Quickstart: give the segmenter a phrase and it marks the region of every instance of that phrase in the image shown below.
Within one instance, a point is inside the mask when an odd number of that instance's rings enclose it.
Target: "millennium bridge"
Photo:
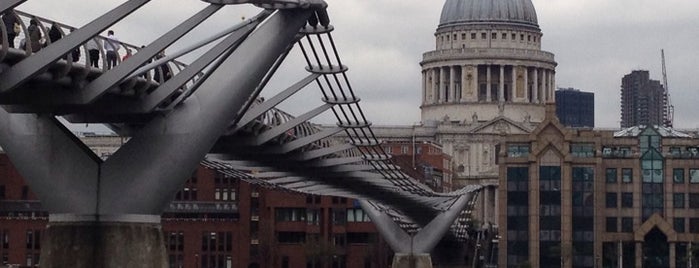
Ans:
[[[109,40],[99,34],[147,4],[150,0],[129,0],[78,28],[14,9],[28,0],[3,0],[0,11],[18,19],[16,27],[0,27],[0,144],[49,212],[49,224],[42,252],[40,267],[168,267],[159,216],[200,161],[231,176],[261,185],[305,193],[357,198],[395,253],[393,267],[431,267],[430,253],[444,236],[466,239],[467,221],[479,192],[495,185],[473,185],[451,193],[437,193],[410,177],[391,161],[372,131],[370,122],[359,104],[361,89],[353,88],[332,34],[335,29],[327,12],[327,3],[320,0],[205,0],[209,5],[145,46],[137,46],[122,42],[117,45],[134,53],[129,58],[109,67],[104,60],[96,66],[91,64],[89,42]],[[221,9],[240,4],[252,4],[260,8],[259,14],[177,51],[171,47]],[[107,159],[100,159],[64,125],[65,121],[77,124],[103,124],[129,141]],[[283,62],[291,53],[300,53],[305,61],[306,75],[269,98],[259,97]],[[318,103],[314,106],[307,100],[295,105],[309,108],[306,113],[294,116],[277,108],[310,85],[317,88]],[[334,114],[336,125],[322,127],[309,121],[326,112]],[[30,32],[39,30],[45,36],[60,34],[57,38],[47,38],[38,50]],[[99,46],[99,54],[105,59],[108,52]],[[196,58],[186,63],[179,60],[185,56]],[[113,237],[108,242],[98,237]]]

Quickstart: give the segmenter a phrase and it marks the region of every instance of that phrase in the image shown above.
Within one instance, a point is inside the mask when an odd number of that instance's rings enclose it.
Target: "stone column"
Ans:
[[[484,221],[490,223],[494,223],[493,217],[493,213],[492,212],[494,208],[493,200],[494,196],[494,188],[487,188],[485,191],[486,195],[485,196],[485,206],[486,208],[484,217]]]
[[[517,96],[518,89],[517,88],[517,79],[516,66],[512,65],[511,72],[511,97],[510,101],[513,102],[517,101],[518,102],[522,101],[520,100],[522,99]]]
[[[556,89],[555,78],[555,72],[554,70],[550,70],[550,74],[551,92],[551,96],[550,100],[551,102],[555,102],[555,92],[557,88]]]
[[[439,99],[439,80],[437,70],[436,68],[432,68],[430,69],[432,82],[431,81],[430,89],[432,93],[432,96],[431,103],[434,104],[438,103]]]
[[[527,101],[527,103],[529,103],[533,102],[532,98],[530,96],[531,88],[530,90],[529,83],[529,71],[527,66],[524,66],[524,89],[525,97]]]
[[[473,101],[477,101],[478,99],[479,92],[480,88],[479,79],[479,65],[475,65],[474,68],[473,81],[474,85],[474,89],[470,97],[469,95],[469,99]]]
[[[450,69],[449,84],[449,100],[452,102],[458,102],[456,99],[456,84],[455,82],[456,70],[455,66],[449,66],[448,68]]]
[[[538,77],[539,73],[538,72],[538,68],[534,68],[533,79],[533,89],[532,87],[533,95],[533,103],[540,103],[539,98],[539,84],[538,86],[539,81]]]
[[[427,90],[428,90],[427,83],[427,74],[425,70],[423,70],[422,73],[422,103],[423,105],[427,104],[427,95],[428,97]]]
[[[499,102],[504,102],[505,100],[505,99],[504,92],[505,94],[504,85],[505,82],[504,77],[505,77],[504,74],[505,67],[504,65],[500,65],[499,82]]]
[[[439,97],[439,103],[443,103],[445,102],[447,98],[446,93],[446,73],[443,67],[440,67],[439,72],[440,72],[440,76]]]
[[[676,261],[675,263],[676,255],[676,242],[669,242],[669,268],[676,268]]]
[[[643,265],[643,241],[636,241],[635,250],[635,267],[638,268],[644,268],[642,267]]]
[[[486,88],[486,102],[490,102],[492,101],[491,90],[492,81],[491,78],[491,65],[486,65]]]
[[[462,67],[461,65],[461,95],[460,102],[465,102],[467,98],[467,87],[470,87],[471,85],[467,83],[467,73],[466,71],[468,67],[467,65],[463,65]]]
[[[549,90],[548,86],[549,86],[548,76],[548,72],[546,69],[542,69],[542,91],[543,95],[541,96],[543,103],[548,103],[549,98],[550,94],[549,95]]]

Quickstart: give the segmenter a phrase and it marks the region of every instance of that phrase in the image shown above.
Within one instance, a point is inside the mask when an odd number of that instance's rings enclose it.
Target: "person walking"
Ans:
[[[107,37],[105,40],[104,47],[106,51],[107,68],[110,69],[116,66],[119,57],[118,52],[120,44],[118,38],[114,35],[114,31],[110,30],[109,29]]]
[[[39,28],[38,21],[35,17],[30,20],[30,25],[27,30],[29,36],[28,40],[27,40],[31,48],[32,52],[36,53],[40,50],[42,46],[41,42],[42,34],[40,29]]]
[[[97,68],[99,68],[100,50],[101,46],[100,42],[97,38],[93,38],[88,41],[86,45],[90,62],[90,66]]]
[[[56,42],[63,37],[63,35],[59,28],[58,24],[55,22],[53,22],[51,27],[48,33],[49,39],[51,44],[55,43]]]
[[[12,10],[8,10],[2,15],[2,20],[6,28],[9,46],[10,48],[15,48],[14,41],[16,37],[21,31],[21,27],[18,19],[16,13]]]

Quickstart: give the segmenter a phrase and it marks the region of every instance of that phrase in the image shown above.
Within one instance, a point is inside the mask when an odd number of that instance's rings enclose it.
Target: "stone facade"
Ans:
[[[413,126],[376,126],[372,128],[380,139],[391,141],[415,142],[435,142],[442,145],[444,152],[452,157],[451,165],[453,185],[455,189],[471,184],[497,185],[499,172],[497,154],[500,149],[499,145],[507,135],[531,133],[544,118],[546,103],[555,103],[555,67],[554,54],[541,50],[542,32],[539,28],[534,7],[530,0],[446,0],[436,34],[435,50],[424,53],[422,63],[422,79],[421,124]],[[490,193],[481,197],[478,205],[477,218],[484,226],[497,225],[497,193]],[[491,214],[483,211],[496,211]]]

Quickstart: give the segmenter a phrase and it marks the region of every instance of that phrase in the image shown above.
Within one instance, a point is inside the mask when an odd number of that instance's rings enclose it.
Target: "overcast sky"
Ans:
[[[620,119],[620,93],[621,77],[633,70],[643,69],[651,71],[651,79],[662,80],[660,50],[666,51],[669,86],[675,110],[675,126],[679,128],[699,128],[699,118],[695,115],[699,98],[699,30],[699,1],[691,0],[533,0],[538,13],[539,24],[544,34],[543,49],[555,54],[558,64],[556,81],[558,87],[572,87],[596,93],[596,126],[601,127],[618,127]],[[336,30],[333,34],[344,62],[350,68],[349,77],[370,120],[377,124],[405,125],[421,121],[419,112],[421,70],[419,64],[423,53],[435,49],[434,35],[444,0],[328,0],[331,19]],[[143,8],[113,27],[120,39],[133,44],[146,44],[207,5],[200,0],[153,0]],[[75,26],[81,26],[124,1],[108,0],[92,1],[80,0],[30,0],[17,9]],[[256,14],[258,9],[246,5],[226,7],[170,50],[181,47]],[[298,56],[292,56],[262,95],[272,95],[276,90],[303,78],[302,62]],[[318,92],[307,92],[283,108],[302,113],[308,106],[303,102],[320,98]]]

